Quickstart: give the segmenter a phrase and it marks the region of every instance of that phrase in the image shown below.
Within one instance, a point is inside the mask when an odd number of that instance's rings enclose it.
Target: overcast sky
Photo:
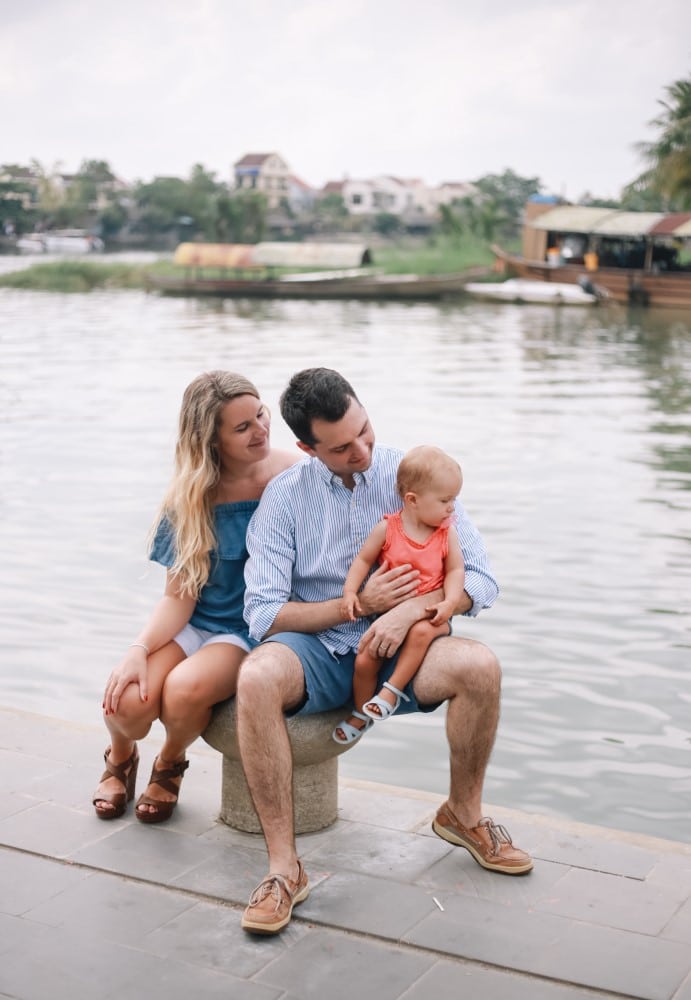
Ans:
[[[436,184],[448,180],[470,180],[509,168],[522,175],[540,177],[547,191],[575,200],[587,191],[599,197],[614,196],[643,169],[634,144],[655,136],[648,125],[668,84],[691,73],[691,0],[387,0],[117,0],[0,0],[0,164],[39,160],[44,167],[75,171],[84,159],[104,159],[123,180],[149,180],[158,175],[187,176],[196,162],[228,180],[233,162],[248,152],[279,152],[296,174],[313,186],[345,177],[364,178],[386,173]]]

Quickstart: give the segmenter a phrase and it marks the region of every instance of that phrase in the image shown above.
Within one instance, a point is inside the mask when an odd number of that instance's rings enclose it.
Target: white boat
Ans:
[[[587,290],[576,284],[513,278],[500,283],[486,282],[467,283],[464,290],[472,296],[486,300],[519,303],[541,303],[557,305],[595,305],[602,298],[592,284]]]
[[[18,250],[23,253],[41,254],[54,253],[66,253],[81,254],[102,251],[104,247],[103,241],[98,237],[92,235],[83,230],[55,230],[44,232],[26,234],[18,239],[16,245]]]

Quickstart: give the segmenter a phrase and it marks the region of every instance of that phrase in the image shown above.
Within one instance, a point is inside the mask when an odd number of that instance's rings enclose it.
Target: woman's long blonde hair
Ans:
[[[178,583],[181,594],[197,597],[209,578],[211,553],[217,542],[214,530],[212,498],[220,476],[220,463],[217,442],[217,433],[223,407],[234,398],[244,395],[260,398],[257,388],[244,376],[232,372],[217,370],[200,374],[185,388],[179,419],[179,431],[175,451],[174,473],[152,530],[152,539],[163,517],[168,518],[174,533],[175,559],[170,571]]]

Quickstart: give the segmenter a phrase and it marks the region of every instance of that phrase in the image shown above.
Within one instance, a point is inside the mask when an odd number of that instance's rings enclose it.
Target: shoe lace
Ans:
[[[286,879],[280,874],[267,876],[253,891],[248,904],[253,907],[262,903],[267,897],[272,896],[275,901],[275,910],[277,911],[281,904],[282,898],[282,891],[289,896],[291,895]]]
[[[495,824],[491,818],[487,817],[480,820],[479,826],[485,828],[489,835],[495,853],[499,853],[503,844],[512,846],[512,839],[504,826],[500,824]]]

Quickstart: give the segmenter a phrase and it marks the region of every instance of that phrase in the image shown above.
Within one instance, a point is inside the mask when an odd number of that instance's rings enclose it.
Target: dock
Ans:
[[[514,878],[482,870],[467,852],[435,837],[430,823],[443,797],[430,793],[340,778],[338,821],[330,828],[298,838],[298,846],[312,889],[283,934],[267,938],[248,936],[239,925],[250,892],[268,871],[263,838],[233,830],[218,820],[222,758],[200,740],[191,748],[179,806],[170,822],[156,826],[137,823],[132,805],[123,819],[98,821],[91,804],[107,739],[102,725],[87,726],[0,707],[0,997],[16,1000],[139,1000],[143,997],[253,1000],[439,1000],[480,997],[484,1000],[576,1000],[603,997],[691,1000],[691,845],[490,806],[485,808],[536,861],[532,873]],[[142,791],[161,740],[154,734],[140,745],[138,792]]]

